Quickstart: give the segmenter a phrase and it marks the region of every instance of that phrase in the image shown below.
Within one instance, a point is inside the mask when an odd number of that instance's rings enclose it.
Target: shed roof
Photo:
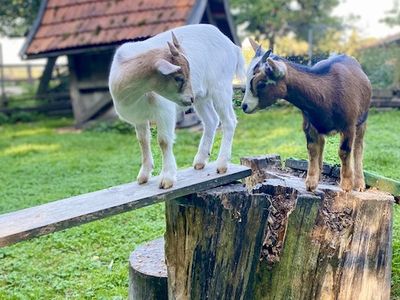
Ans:
[[[209,2],[219,2],[232,28],[229,12],[226,12],[227,5],[225,0],[206,1],[202,0],[44,0],[38,16],[21,51],[21,55],[26,58],[34,58],[88,51],[88,48],[108,48],[129,40],[141,40],[178,26],[200,22]]]

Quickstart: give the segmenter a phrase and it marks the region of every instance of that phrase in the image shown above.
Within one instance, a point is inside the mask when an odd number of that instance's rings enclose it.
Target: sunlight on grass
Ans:
[[[19,131],[12,133],[13,138],[14,137],[17,137],[30,136],[43,134],[49,132],[49,129],[45,128],[34,128],[30,129],[27,129]]]
[[[10,147],[1,152],[0,151],[0,155],[12,155],[19,156],[28,154],[32,153],[45,152],[54,152],[60,149],[60,145],[56,144],[24,144],[16,146]]]

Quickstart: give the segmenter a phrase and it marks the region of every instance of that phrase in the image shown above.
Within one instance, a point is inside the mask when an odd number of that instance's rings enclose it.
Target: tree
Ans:
[[[338,18],[330,15],[333,10],[339,3],[339,0],[295,0],[291,1],[283,0],[255,0],[251,1],[245,0],[232,0],[232,6],[234,10],[234,16],[238,24],[244,24],[247,31],[255,34],[256,38],[264,38],[268,40],[271,48],[273,48],[277,37],[285,36],[289,31],[295,33],[297,37],[303,40],[307,40],[308,30],[313,26],[318,26],[315,38],[317,39],[323,36],[323,32],[332,27],[338,27],[340,23]]]
[[[400,25],[400,5],[399,0],[394,0],[393,3],[393,8],[389,11],[386,13],[386,17],[385,18],[380,21],[382,21],[390,26],[393,26]]]
[[[0,7],[0,35],[11,36],[22,36],[26,33],[29,28],[33,23],[38,13],[41,1],[39,0],[2,0]]]
[[[269,42],[269,47],[273,48],[277,36],[281,36],[288,32],[287,14],[290,10],[288,1],[284,0],[276,0],[272,1],[258,0],[249,1],[245,0],[232,0],[232,8],[238,12],[234,16],[238,24],[246,23],[246,30],[255,34],[257,39],[267,39]]]

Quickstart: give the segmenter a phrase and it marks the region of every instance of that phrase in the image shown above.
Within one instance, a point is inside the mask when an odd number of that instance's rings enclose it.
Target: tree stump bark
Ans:
[[[390,299],[392,214],[393,196],[373,189],[363,192],[342,193],[335,179],[325,175],[316,193],[307,192],[304,183],[304,172],[283,168],[279,156],[243,158],[242,163],[252,168],[254,174],[246,180],[247,186],[232,184],[187,197],[166,202],[166,260],[168,271],[168,299],[328,299]]]
[[[164,256],[164,239],[161,238],[140,246],[134,251],[132,253],[129,260],[129,289],[128,296],[130,300],[168,300],[167,273]]]
[[[392,213],[393,196],[372,189],[362,193],[357,192],[343,193],[333,181],[325,177],[316,193],[310,193],[306,191],[303,178],[296,177],[296,172],[282,169],[277,171],[275,162],[271,167],[267,162],[255,164],[263,167],[257,172],[265,174],[257,177],[269,178],[258,185],[255,180],[248,179],[254,192],[270,195],[271,199],[270,215],[261,253],[261,260],[257,268],[252,299],[390,299]]]
[[[168,285],[169,299],[250,299],[254,282],[254,276],[259,260],[261,247],[268,213],[269,201],[266,195],[250,195],[242,184],[232,184],[187,197],[166,202],[166,260],[168,271]]]

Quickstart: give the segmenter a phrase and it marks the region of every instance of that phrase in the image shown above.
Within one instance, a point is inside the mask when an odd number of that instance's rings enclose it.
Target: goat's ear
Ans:
[[[177,48],[172,44],[169,42],[167,42],[171,53],[173,56],[179,56],[179,52]]]
[[[251,45],[254,51],[257,52],[257,49],[261,46],[251,38],[248,38]]]
[[[272,51],[270,48],[267,52],[266,51],[262,57],[261,62],[264,63],[266,62],[272,52]]]
[[[271,58],[267,58],[266,62],[267,62],[266,68],[270,69],[272,72],[273,79],[277,80],[282,78],[286,75],[287,71],[286,65],[283,62],[274,60]]]
[[[171,32],[172,36],[173,45],[178,49],[182,48],[180,46],[180,44],[178,40],[173,31]]]
[[[156,62],[155,66],[160,74],[165,75],[169,75],[174,73],[180,70],[181,68],[182,67],[173,64],[164,59],[160,59]]]

